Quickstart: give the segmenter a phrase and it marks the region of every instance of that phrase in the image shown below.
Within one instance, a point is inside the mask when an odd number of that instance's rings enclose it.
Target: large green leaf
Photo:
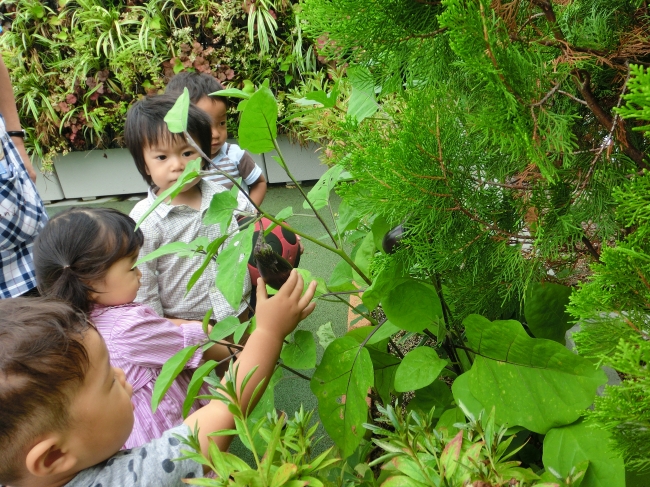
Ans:
[[[281,354],[281,358],[287,366],[296,369],[310,369],[314,367],[316,363],[316,346],[314,338],[311,332],[303,330],[298,330],[294,333],[293,342],[284,345]]]
[[[495,406],[497,421],[511,426],[518,425],[543,435],[551,428],[573,423],[593,401],[597,388],[607,381],[605,374],[584,358],[574,354],[558,343],[550,340],[530,338],[520,323],[513,320],[491,322],[480,315],[470,315],[464,321],[469,346],[477,353],[472,369],[468,372],[470,393],[490,411]]]
[[[405,330],[415,332],[421,332],[426,328],[430,328],[433,332],[437,331],[438,318],[443,316],[441,303],[434,287],[430,285],[410,278],[389,290],[386,297],[382,302],[384,311],[389,320],[395,325]]]
[[[544,438],[543,451],[543,462],[546,469],[552,469],[563,477],[567,476],[573,467],[586,460],[590,463],[580,487],[626,487],[624,461],[609,448],[610,441],[608,432],[598,425],[587,422],[580,422],[563,427],[551,429]]]
[[[435,406],[434,418],[441,417],[446,408],[452,403],[453,398],[451,390],[447,384],[439,380],[435,380],[428,386],[420,389],[415,392],[415,397],[411,400],[407,406],[407,410],[417,409],[423,413],[428,413]]]
[[[239,129],[239,144],[241,148],[256,154],[272,151],[275,147],[274,140],[277,136],[277,116],[278,114],[277,103],[269,87],[267,81],[247,100],[245,108],[242,114]]]
[[[330,192],[334,187],[339,177],[343,170],[343,166],[335,165],[326,171],[308,193],[307,197],[316,210],[323,208],[329,203]],[[303,209],[311,209],[311,207],[307,201],[303,201]]]
[[[391,227],[383,216],[377,216],[373,222],[371,228],[373,235],[375,243],[375,247],[383,252],[382,244],[385,234],[391,230]]]
[[[373,368],[368,350],[351,337],[346,336],[334,340],[328,347],[310,382],[311,389],[318,399],[320,417],[326,430],[341,451],[342,456],[346,458],[354,452],[364,435],[363,423],[367,421],[368,405],[366,401],[368,390],[373,384]]]
[[[152,411],[155,412],[162,399],[178,375],[184,368],[187,363],[198,349],[200,344],[189,346],[181,350],[172,356],[163,366],[155,382],[151,400]]]
[[[248,268],[247,264],[252,248],[252,237],[254,230],[254,226],[250,226],[235,235],[229,243],[227,247],[218,254],[216,261],[218,267],[216,279],[216,286],[224,296],[232,308],[238,309],[242,297],[244,280],[248,272]]]
[[[183,133],[187,128],[187,123],[190,100],[190,96],[187,87],[185,87],[181,95],[177,99],[175,103],[164,118],[168,128],[171,133]]]
[[[210,203],[209,207],[206,212],[203,219],[203,225],[209,225],[218,224],[222,234],[226,234],[228,230],[234,211],[238,205],[237,199],[228,191],[224,191],[219,193],[214,194]]]
[[[569,298],[572,292],[570,287],[552,283],[532,283],[527,290],[524,308],[526,323],[536,338],[544,338],[556,341],[564,345],[566,331],[574,325],[570,323],[571,317],[566,311],[566,307],[569,303]]]
[[[327,322],[319,327],[317,331],[317,335],[319,339],[319,343],[323,349],[326,349],[329,345],[331,343],[337,338],[333,330],[331,322]]]
[[[353,283],[353,274],[352,267],[345,261],[341,259],[333,269],[330,281],[327,285],[328,289],[333,292],[348,291],[356,290],[358,288]]]
[[[374,370],[374,385],[375,389],[385,404],[390,404],[391,398],[391,392],[394,392],[394,379],[397,368],[401,362],[399,358],[391,354],[373,347],[368,347]]]
[[[447,361],[440,358],[433,348],[422,346],[411,351],[405,355],[395,374],[395,390],[399,392],[405,392],[420,389],[429,385],[438,377],[440,373],[447,363]]]
[[[370,310],[374,310],[380,302],[384,300],[391,289],[402,282],[406,281],[404,268],[402,264],[396,261],[392,261],[374,278],[372,283],[362,295],[363,304]]]
[[[338,211],[339,215],[338,219],[336,221],[338,231],[342,234],[347,231],[354,230],[357,226],[360,220],[360,216],[356,207],[350,204],[347,200],[343,200],[339,205]]]
[[[346,70],[352,86],[352,92],[348,104],[348,108],[347,115],[355,119],[359,123],[366,118],[372,116],[378,109],[378,105],[375,100],[375,87],[372,75],[367,68],[360,66],[351,66]]]
[[[459,375],[454,381],[452,385],[452,392],[455,403],[469,416],[476,419],[485,407],[473,395],[470,389],[470,376],[468,371],[466,373]]]

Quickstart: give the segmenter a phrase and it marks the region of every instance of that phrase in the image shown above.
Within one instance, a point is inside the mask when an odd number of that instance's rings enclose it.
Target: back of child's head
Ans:
[[[72,304],[81,311],[87,313],[92,307],[91,295],[94,291],[91,283],[101,281],[114,263],[123,258],[136,255],[143,243],[143,235],[141,229],[135,230],[135,222],[129,216],[111,208],[88,208],[74,207],[53,217],[37,237],[34,248],[34,258],[36,277],[39,291],[44,295],[54,297]]]
[[[178,95],[183,92],[183,88],[188,88],[190,99],[192,103],[196,103],[201,99],[210,95],[215,92],[223,90],[223,87],[219,81],[209,74],[193,72],[181,72],[172,77],[167,86],[165,93],[174,94]],[[219,97],[215,97],[225,103],[227,99]]]
[[[69,407],[75,391],[82,385],[89,366],[89,358],[82,341],[84,332],[88,327],[85,317],[67,303],[46,298],[16,298],[0,300],[0,485],[9,485],[24,477],[26,454],[39,437],[50,432],[66,431],[70,426]]]
[[[181,133],[170,133],[164,118],[177,100],[179,93],[149,96],[132,105],[127,114],[124,132],[124,142],[134,159],[137,169],[148,184],[153,187],[154,183],[147,171],[146,163],[144,157],[144,149],[165,142],[172,144],[179,143],[185,143],[185,136]],[[205,112],[190,104],[188,115],[187,131],[205,154],[209,155],[211,150],[211,143],[212,135],[210,118]],[[203,169],[208,167],[209,161],[205,159]]]

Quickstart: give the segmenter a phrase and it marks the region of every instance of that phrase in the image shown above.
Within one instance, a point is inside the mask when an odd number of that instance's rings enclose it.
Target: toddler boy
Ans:
[[[235,427],[234,418],[223,402],[213,401],[188,417],[182,425],[167,432],[160,438],[135,449],[118,451],[130,434],[133,423],[133,409],[130,401],[132,388],[125,380],[123,371],[110,367],[107,348],[98,332],[69,304],[47,298],[16,298],[0,301],[0,484],[15,487],[128,487],[132,486],[151,487],[183,486],[182,479],[195,478],[204,474],[203,466],[191,460],[175,461],[186,447],[173,434],[188,438],[194,428],[198,428],[202,453],[207,456],[210,443],[214,442],[222,450],[227,450],[232,437],[208,437],[209,433]],[[315,303],[310,303],[317,285],[313,281],[303,296],[303,279],[294,271],[275,297],[269,298],[261,281],[257,287],[257,326],[237,360],[237,391],[248,372],[257,366],[240,399],[245,411],[249,403],[252,408],[263,392],[265,384],[255,398],[251,397],[256,385],[271,376],[285,337],[314,309]]]
[[[226,142],[227,134],[227,106],[226,99],[218,96],[210,96],[212,93],[223,90],[223,86],[213,77],[204,73],[198,73],[182,72],[173,77],[167,86],[166,93],[173,93],[180,94],[184,88],[188,88],[191,101],[199,108],[207,113],[211,120],[212,135],[210,156],[218,168],[235,178],[241,177],[249,189],[250,198],[260,207],[267,190],[267,183],[261,169],[254,161],[251,155],[237,145]],[[229,189],[233,186],[232,182],[223,175],[218,174],[204,178],[218,183]]]

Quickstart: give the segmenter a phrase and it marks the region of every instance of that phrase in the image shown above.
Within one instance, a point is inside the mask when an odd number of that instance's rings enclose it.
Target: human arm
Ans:
[[[250,336],[244,349],[233,367],[238,367],[237,378],[237,391],[241,386],[241,382],[252,369],[258,366],[243,392],[240,403],[245,411],[248,406],[253,407],[261,396],[273,372],[281,350],[284,338],[295,329],[298,323],[313,311],[316,303],[310,303],[316,288],[316,281],[312,282],[305,294],[301,296],[304,286],[302,278],[294,269],[289,278],[274,297],[269,298],[263,281],[259,278],[257,288],[257,327]],[[211,441],[207,434],[221,430],[234,428],[235,424],[233,416],[224,403],[215,399],[207,405],[189,416],[184,422],[191,428],[200,427],[199,438],[203,454],[208,455],[209,441],[215,442],[220,449],[226,451],[233,437],[214,437]],[[255,398],[251,398],[253,391],[262,380],[266,382]]]
[[[16,131],[21,130],[20,122],[17,111],[12,87],[8,71],[4,63],[2,56],[0,56],[0,113],[5,120],[6,127],[7,131]],[[30,159],[25,149],[24,140],[19,137],[12,137],[11,139],[19,153],[23,163],[32,181],[36,182],[36,173],[33,167]]]
[[[267,182],[263,174],[261,174],[257,181],[252,185],[249,186],[249,196],[258,207],[261,206],[266,194],[267,190]]]

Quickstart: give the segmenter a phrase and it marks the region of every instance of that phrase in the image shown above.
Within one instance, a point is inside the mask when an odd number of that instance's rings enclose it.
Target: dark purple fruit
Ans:
[[[257,268],[261,277],[267,285],[277,290],[287,281],[293,268],[289,262],[271,248],[268,244],[263,243],[254,255],[257,263]]]
[[[397,247],[404,236],[405,230],[404,226],[401,224],[392,229],[384,235],[382,242],[382,247],[384,251],[388,254],[392,254],[396,251]]]

